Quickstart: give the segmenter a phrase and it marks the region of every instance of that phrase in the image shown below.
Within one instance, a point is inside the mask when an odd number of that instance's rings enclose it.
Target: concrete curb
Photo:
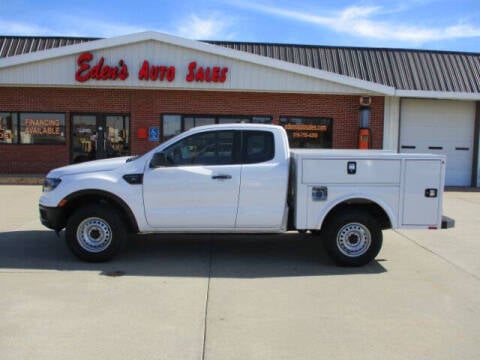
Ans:
[[[39,185],[43,184],[44,175],[36,174],[10,174],[6,175],[0,175],[0,185]]]

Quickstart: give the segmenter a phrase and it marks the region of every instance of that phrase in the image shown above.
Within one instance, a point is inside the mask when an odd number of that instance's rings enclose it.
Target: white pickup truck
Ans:
[[[392,228],[434,229],[452,227],[454,221],[442,217],[442,201],[445,172],[445,157],[437,155],[399,154],[383,151],[336,150],[289,150],[287,134],[281,126],[249,124],[230,124],[198,127],[181,134],[139,157],[125,157],[94,161],[53,169],[46,177],[40,202],[40,218],[44,225],[57,231],[66,228],[65,239],[75,256],[88,261],[104,261],[113,257],[125,244],[129,233],[187,232],[200,233],[278,233],[290,230],[307,231],[319,236],[332,258],[339,264],[356,266],[365,264],[375,258],[382,245],[382,230]]]

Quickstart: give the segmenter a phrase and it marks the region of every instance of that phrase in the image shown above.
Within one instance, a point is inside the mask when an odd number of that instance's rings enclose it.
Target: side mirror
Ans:
[[[156,168],[161,167],[168,166],[168,162],[165,153],[161,152],[157,152],[159,153],[155,153],[152,158],[149,165],[150,168]]]

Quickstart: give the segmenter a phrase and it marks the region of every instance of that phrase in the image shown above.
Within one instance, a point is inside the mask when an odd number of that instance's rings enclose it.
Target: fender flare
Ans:
[[[127,215],[127,219],[131,228],[134,232],[138,233],[139,231],[137,220],[133,212],[125,201],[116,195],[110,192],[104,190],[94,189],[83,189],[72,193],[65,197],[66,203],[68,208],[68,204],[85,197],[90,197],[92,196],[98,198],[105,198],[112,202],[116,205],[119,206],[123,213]]]
[[[366,194],[358,193],[351,193],[353,194],[348,194],[336,199],[332,202],[325,206],[320,218],[317,229],[321,229],[325,220],[332,211],[340,205],[346,203],[350,200],[365,200],[378,206],[384,211],[388,218],[390,222],[392,228],[396,228],[397,222],[394,213],[390,206],[380,199],[376,198],[376,199]]]

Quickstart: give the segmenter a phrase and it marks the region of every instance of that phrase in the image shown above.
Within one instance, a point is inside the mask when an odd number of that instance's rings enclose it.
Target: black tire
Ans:
[[[375,258],[381,249],[383,240],[382,230],[374,217],[367,212],[355,209],[336,214],[328,219],[321,234],[323,239],[323,243],[330,257],[338,264],[344,266],[361,266],[367,264]]]
[[[80,208],[73,213],[69,218],[67,223],[65,236],[66,242],[73,254],[82,260],[90,262],[100,262],[107,261],[114,257],[125,245],[127,240],[127,230],[119,212],[113,207],[106,205],[95,204]]]

